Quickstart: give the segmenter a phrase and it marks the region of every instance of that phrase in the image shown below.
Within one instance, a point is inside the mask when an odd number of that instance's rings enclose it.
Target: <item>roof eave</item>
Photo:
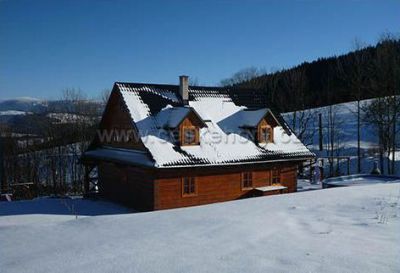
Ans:
[[[185,165],[165,166],[161,166],[155,167],[158,169],[170,169],[168,168],[174,169],[178,168],[209,167],[228,166],[249,165],[271,163],[279,162],[298,161],[306,161],[310,160],[315,159],[315,155],[313,156],[309,155],[311,156],[306,156],[299,158],[288,158],[284,159],[268,160],[258,161],[238,162],[222,163],[202,164],[189,164]]]

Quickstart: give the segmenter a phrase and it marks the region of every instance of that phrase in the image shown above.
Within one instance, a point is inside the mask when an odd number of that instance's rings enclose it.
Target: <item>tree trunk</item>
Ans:
[[[394,114],[392,128],[392,157],[391,164],[392,174],[394,174],[396,173],[395,166],[395,161],[396,143],[396,130],[397,112],[397,108],[396,97],[394,97]],[[389,158],[388,159],[389,161]]]
[[[383,174],[385,173],[384,166],[383,147],[383,142],[382,144],[383,138],[383,136],[382,129],[379,129],[379,160],[381,173]]]
[[[357,103],[357,159],[358,157],[357,165],[357,169],[358,173],[361,173],[361,152],[360,141],[361,137],[360,122],[360,114],[361,116],[360,109],[360,100],[358,100]]]

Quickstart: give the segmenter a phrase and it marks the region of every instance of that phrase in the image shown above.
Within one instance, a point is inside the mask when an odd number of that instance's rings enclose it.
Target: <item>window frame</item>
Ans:
[[[183,126],[182,129],[181,144],[182,146],[186,146],[199,145],[198,136],[199,129],[195,126]],[[185,141],[186,139],[186,133],[184,133],[188,130],[193,130],[194,134],[193,137],[193,142],[189,142],[191,143]]]
[[[253,172],[249,171],[251,172],[242,172],[241,175],[241,189],[244,190],[248,190],[253,189]],[[248,183],[249,183],[250,180],[250,184],[245,184]]]
[[[196,177],[182,177],[181,180],[181,189],[182,197],[188,197],[197,196],[197,181]],[[189,191],[187,194],[185,191],[185,185],[186,179],[189,179],[189,185],[188,183]],[[194,189],[192,192],[191,188],[194,187]]]
[[[258,138],[258,142],[261,143],[273,143],[273,127],[271,125],[267,124],[268,125],[261,125],[259,129]],[[269,138],[267,139],[264,138],[263,130],[268,130],[269,132]]]
[[[277,169],[272,169],[271,172],[271,185],[280,185],[281,183],[281,170],[276,168]],[[274,182],[275,179],[278,179],[278,183]]]

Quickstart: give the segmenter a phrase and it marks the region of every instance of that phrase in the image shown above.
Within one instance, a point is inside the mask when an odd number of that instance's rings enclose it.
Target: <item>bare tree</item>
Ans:
[[[375,71],[371,78],[371,82],[372,90],[377,98],[364,107],[365,114],[364,119],[369,123],[373,125],[377,131],[379,143],[379,158],[381,171],[385,173],[384,162],[384,158],[392,154],[392,160],[387,160],[387,171],[390,175],[395,173],[395,165],[396,137],[399,133],[400,107],[400,70],[399,66],[400,62],[399,56],[400,50],[398,43],[400,39],[390,34],[384,34],[380,40],[376,58],[374,63]]]
[[[398,97],[394,96],[388,96],[384,97],[379,97],[371,101],[364,109],[364,119],[369,123],[373,125],[377,132],[378,139],[380,167],[383,173],[385,173],[384,160],[385,157],[395,153],[396,147],[395,145],[396,141],[396,135],[400,133],[399,128],[399,121],[400,117],[399,113],[400,109],[400,101]],[[389,174],[395,174],[394,163],[394,158],[392,158],[392,165],[388,159],[386,169]]]
[[[63,100],[65,104],[71,106],[65,116],[67,117],[66,122],[63,127],[68,131],[66,134],[68,138],[64,137],[63,148],[65,154],[63,163],[69,166],[69,180],[72,184],[75,190],[82,186],[81,183],[84,173],[84,168],[78,162],[81,155],[88,147],[95,133],[96,128],[100,118],[100,110],[97,103],[93,100],[89,100],[84,92],[78,89],[67,89],[63,91]],[[109,90],[103,90],[102,95],[104,100],[108,99],[110,92]]]
[[[300,68],[292,73],[285,74],[283,82],[287,91],[287,96],[291,97],[289,108],[294,110],[288,117],[288,122],[298,138],[306,145],[311,145],[313,142],[313,138],[316,131],[311,128],[313,128],[314,116],[313,111],[309,110],[305,110],[306,105],[305,100],[307,95],[308,81],[306,76],[306,72],[304,68]]]
[[[112,89],[103,89],[100,94],[100,101],[103,105],[104,106],[106,105],[108,101],[111,94]]]
[[[328,70],[324,76],[324,85],[325,91],[327,95],[327,100],[329,105],[325,114],[325,121],[326,119],[325,128],[325,138],[327,141],[326,148],[328,157],[329,155],[330,171],[330,176],[337,175],[339,171],[339,167],[337,163],[336,170],[336,174],[334,171],[334,157],[339,156],[344,147],[342,142],[343,132],[342,125],[343,127],[343,122],[339,115],[339,107],[333,104],[334,92],[335,92],[334,79],[333,77],[334,73],[334,69],[338,69],[333,67]]]
[[[366,45],[356,38],[353,42],[353,48],[354,52],[351,59],[344,59],[338,62],[338,72],[340,76],[348,85],[352,94],[353,94],[356,105],[356,110],[351,112],[356,116],[357,120],[357,172],[360,173],[362,168],[361,147],[361,132],[362,110],[361,101],[365,92],[368,90],[368,72],[372,69],[368,66],[367,62],[370,58],[366,49],[365,51]],[[348,64],[343,62],[347,60],[351,60],[352,62]]]
[[[336,166],[336,174],[334,171],[334,157],[339,156],[344,147],[342,142],[343,134],[343,130],[342,128],[343,124],[343,120],[339,116],[339,111],[337,105],[330,105],[325,115],[326,125],[326,131],[325,129],[326,134],[325,138],[327,139],[327,143],[326,147],[327,153],[329,157],[330,169],[330,176],[337,175],[339,172],[339,165]]]
[[[220,85],[223,86],[231,86],[248,81],[253,79],[266,73],[265,69],[261,69],[254,67],[248,67],[250,68],[245,68],[233,74],[232,77],[222,80],[221,79]]]

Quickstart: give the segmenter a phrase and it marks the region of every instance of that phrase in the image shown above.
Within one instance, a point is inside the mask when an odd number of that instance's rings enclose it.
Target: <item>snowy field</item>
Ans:
[[[39,198],[33,200],[9,202],[0,202],[0,228],[6,226],[24,225],[28,224],[52,222],[62,221],[66,221],[89,216],[116,214],[128,213],[134,211],[110,202],[102,201],[95,201],[79,198],[65,198],[61,199],[55,198]]]
[[[0,272],[235,272],[400,272],[400,184],[378,184],[374,185],[330,189],[248,199],[196,207],[146,213],[135,213],[98,216],[104,212],[103,202],[96,213],[96,205],[92,203],[90,212],[83,215],[99,215],[75,218],[64,211],[64,216],[48,210],[44,215],[40,210],[27,211],[19,202],[9,203],[0,203],[0,218]],[[36,213],[37,217],[46,216],[42,221],[28,222],[21,220]],[[46,202],[58,202],[53,200],[41,200],[42,204],[37,207],[47,207]],[[116,209],[115,213],[125,212]]]

